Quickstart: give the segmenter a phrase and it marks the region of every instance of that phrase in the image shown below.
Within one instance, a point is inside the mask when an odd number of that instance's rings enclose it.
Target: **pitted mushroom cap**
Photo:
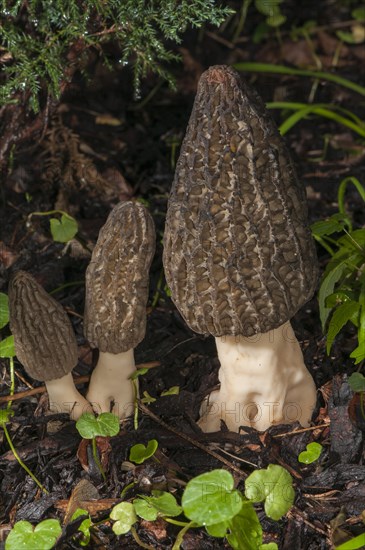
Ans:
[[[23,271],[18,271],[12,277],[9,287],[9,302],[10,328],[14,338],[16,355],[28,374],[33,378],[39,381],[48,381],[61,378],[71,372],[78,360],[78,352],[76,338],[70,321],[62,306],[45,291],[32,275]]]
[[[152,218],[148,211],[142,204],[128,201],[120,203],[112,210],[105,224],[100,230],[98,240],[93,252],[91,260],[86,272],[86,291],[84,321],[84,333],[89,342],[101,351],[116,354],[132,349],[144,338],[146,326],[146,308],[149,284],[149,270],[155,250],[155,230]]]
[[[305,193],[297,178],[288,150],[273,121],[258,95],[242,82],[237,72],[227,66],[213,66],[201,76],[193,109],[182,147],[169,200],[164,239],[164,264],[166,279],[171,291],[173,300],[187,323],[195,332],[217,336],[230,335],[250,336],[277,328],[292,317],[296,312],[313,294],[317,279],[317,261],[314,243],[307,225],[307,209]]]

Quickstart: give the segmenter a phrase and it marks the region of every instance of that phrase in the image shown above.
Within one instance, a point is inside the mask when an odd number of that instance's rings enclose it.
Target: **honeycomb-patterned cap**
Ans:
[[[174,302],[191,329],[201,334],[250,336],[276,328],[291,318],[296,312],[313,294],[317,280],[317,261],[314,242],[307,224],[307,208],[305,192],[296,175],[288,150],[272,119],[258,95],[243,82],[237,72],[227,66],[213,66],[202,74],[185,138],[182,145],[169,200],[164,239],[164,265],[166,277]]]
[[[46,381],[58,379],[68,374],[77,363],[78,357],[77,343],[69,318],[61,305],[47,293],[31,274],[23,271],[17,271],[11,278],[8,292],[9,300],[10,328],[14,338],[16,355],[28,374],[33,378],[39,381]]]
[[[86,272],[86,291],[84,321],[84,334],[91,344],[103,352],[117,354],[134,348],[144,338],[146,325],[146,308],[149,284],[149,270],[155,250],[155,230],[153,220],[147,209],[140,203],[128,201],[119,203],[111,212],[105,224],[101,229],[91,260]]]

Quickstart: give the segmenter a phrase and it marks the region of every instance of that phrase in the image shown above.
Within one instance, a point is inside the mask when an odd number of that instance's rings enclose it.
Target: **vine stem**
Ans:
[[[101,474],[104,481],[105,483],[106,479],[106,476],[103,468],[98,455],[96,442],[96,438],[94,436],[92,439],[92,450],[94,459],[97,466]]]
[[[21,459],[18,454],[13,444],[9,433],[5,424],[3,422],[2,426],[6,438],[10,448],[19,464],[27,473],[45,494],[50,494],[47,490],[30,470]]]

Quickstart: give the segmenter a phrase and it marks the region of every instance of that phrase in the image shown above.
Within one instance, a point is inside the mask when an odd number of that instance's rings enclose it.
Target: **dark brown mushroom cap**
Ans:
[[[232,335],[249,336],[276,328],[291,318],[295,313],[313,294],[317,279],[317,261],[314,243],[307,225],[307,209],[305,193],[297,178],[288,150],[273,121],[258,95],[245,84],[233,69],[223,66],[214,66],[207,70],[201,77],[187,132],[183,142],[169,201],[164,240],[164,265],[166,277],[174,302],[189,326],[196,332],[215,336]]]
[[[40,381],[46,381],[58,379],[70,373],[77,363],[78,353],[76,338],[70,321],[62,306],[45,291],[32,275],[23,271],[18,271],[12,277],[9,287],[9,300],[10,328],[14,338],[16,355],[28,374],[33,378]]]
[[[84,321],[84,334],[91,344],[103,352],[117,354],[134,348],[144,337],[146,325],[146,306],[148,297],[149,277],[149,270],[155,250],[155,230],[152,218],[148,211],[142,204],[134,202],[123,202],[115,206],[101,230],[86,273],[86,291]]]

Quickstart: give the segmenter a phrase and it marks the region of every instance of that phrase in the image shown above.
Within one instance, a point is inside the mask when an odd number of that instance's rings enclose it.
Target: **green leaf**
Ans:
[[[91,413],[84,413],[78,420],[76,423],[76,427],[83,439],[92,439],[97,436],[112,437],[118,434],[120,429],[119,419],[113,413],[102,413],[96,417]]]
[[[59,521],[54,519],[49,519],[41,522],[34,528],[28,521],[20,521],[16,523],[6,539],[5,546],[5,550],[18,550],[22,549],[31,550],[50,550],[55,544],[62,531]]]
[[[135,509],[136,514],[145,520],[150,521],[154,521],[158,518],[158,513],[155,507],[149,503],[146,499],[142,498],[137,498],[133,500],[133,504]]]
[[[11,335],[4,339],[4,340],[0,341],[0,357],[3,358],[10,358],[16,356],[14,342],[14,337],[15,336]]]
[[[348,289],[341,288],[341,290],[335,292],[329,295],[325,300],[325,306],[331,309],[335,308],[343,303],[353,301],[356,297],[355,293]]]
[[[358,317],[360,309],[360,303],[353,301],[342,304],[338,307],[334,312],[331,318],[328,329],[327,336],[327,344],[326,349],[328,354],[329,354],[333,343],[335,338],[339,332],[349,320],[356,326],[358,325]]]
[[[231,546],[236,550],[257,550],[260,546],[262,542],[262,528],[252,503],[247,501],[243,501],[240,512],[229,521],[230,534],[226,537]]]
[[[335,546],[335,550],[355,550],[364,548],[365,544],[365,533],[363,533],[359,535],[340,545],[336,547]]]
[[[141,368],[139,369],[138,369],[128,378],[135,381],[138,377],[143,375],[147,373],[148,371],[148,369],[146,368]]]
[[[259,548],[259,550],[278,550],[278,547],[276,543],[272,542],[266,544],[262,544]]]
[[[110,518],[116,522],[112,527],[113,531],[116,535],[120,535],[125,534],[129,532],[132,526],[137,520],[137,518],[133,504],[126,502],[122,502],[115,506],[111,511]]]
[[[354,44],[358,43],[354,34],[354,33],[348,31],[338,30],[336,32],[337,37],[345,43],[350,44]]]
[[[315,222],[311,225],[311,229],[313,236],[318,237],[328,236],[334,233],[338,232],[342,232],[344,227],[351,227],[351,224],[347,216],[340,213],[336,213],[328,219]]]
[[[130,453],[129,460],[138,464],[142,463],[149,458],[154,455],[158,447],[158,442],[154,439],[148,441],[147,447],[142,444],[137,444],[131,447]]]
[[[269,26],[274,28],[278,27],[282,25],[286,22],[287,18],[286,16],[281,13],[278,13],[271,16],[267,17],[266,21]]]
[[[239,492],[234,489],[234,480],[232,476],[228,471],[220,469],[205,473],[198,476],[189,481],[184,491],[182,499],[182,505],[185,515],[191,520],[200,525],[207,526],[220,523],[232,518],[239,513],[242,506],[242,498]]]
[[[365,359],[365,341],[363,341],[350,353],[350,358],[355,359],[355,365],[359,363]]]
[[[9,313],[8,300],[8,296],[4,293],[0,292],[0,329],[1,329],[7,325],[9,321]]]
[[[208,534],[214,537],[221,538],[225,537],[227,533],[227,530],[229,526],[229,521],[219,523],[215,524],[206,526],[206,530]]]
[[[164,390],[161,394],[161,396],[178,395],[180,391],[180,390],[179,386],[173,386],[168,389],[169,390]]]
[[[53,218],[50,219],[50,230],[54,241],[64,243],[68,242],[75,237],[78,231],[78,226],[77,222],[74,218],[69,215],[65,213],[61,215],[61,219]]]
[[[174,496],[168,492],[162,491],[152,490],[153,497],[143,497],[146,501],[156,509],[159,515],[170,517],[174,517],[180,515],[182,512],[182,507],[178,505],[176,500]]]
[[[352,10],[351,14],[353,18],[359,21],[364,21],[365,19],[365,7],[359,7]]]
[[[259,502],[264,501],[264,506],[267,516],[275,520],[279,520],[291,507],[294,501],[295,494],[292,484],[292,478],[288,471],[278,465],[270,464],[267,469],[258,470],[249,475],[245,483],[245,494],[247,498],[253,502]]]
[[[356,372],[349,377],[348,382],[349,385],[353,392],[361,392],[365,391],[365,378],[363,374]]]
[[[347,259],[346,259],[339,263],[326,275],[326,272],[321,284],[318,297],[320,313],[320,317],[323,331],[324,330],[329,316],[331,311],[325,304],[327,297],[333,293],[336,283],[340,280],[347,268]]]
[[[82,540],[78,540],[81,546],[86,546],[89,544],[91,535],[90,532],[90,528],[92,527],[93,523],[87,510],[79,508],[78,507],[71,517],[71,521],[75,520],[81,516],[88,516],[80,525],[77,530],[83,534]]]
[[[316,442],[310,442],[306,447],[306,451],[301,452],[298,457],[298,461],[302,463],[308,464],[312,463],[318,459],[321,453],[323,448],[322,445]]]
[[[150,404],[156,401],[156,398],[152,397],[148,392],[149,391],[144,391],[143,394],[144,397],[141,400],[141,402],[146,404]]]
[[[0,425],[5,424],[7,423],[14,414],[14,411],[11,409],[0,409]]]
[[[255,0],[255,6],[258,11],[262,14],[268,16],[274,15],[275,13],[280,12],[279,4],[283,1],[281,0]]]

